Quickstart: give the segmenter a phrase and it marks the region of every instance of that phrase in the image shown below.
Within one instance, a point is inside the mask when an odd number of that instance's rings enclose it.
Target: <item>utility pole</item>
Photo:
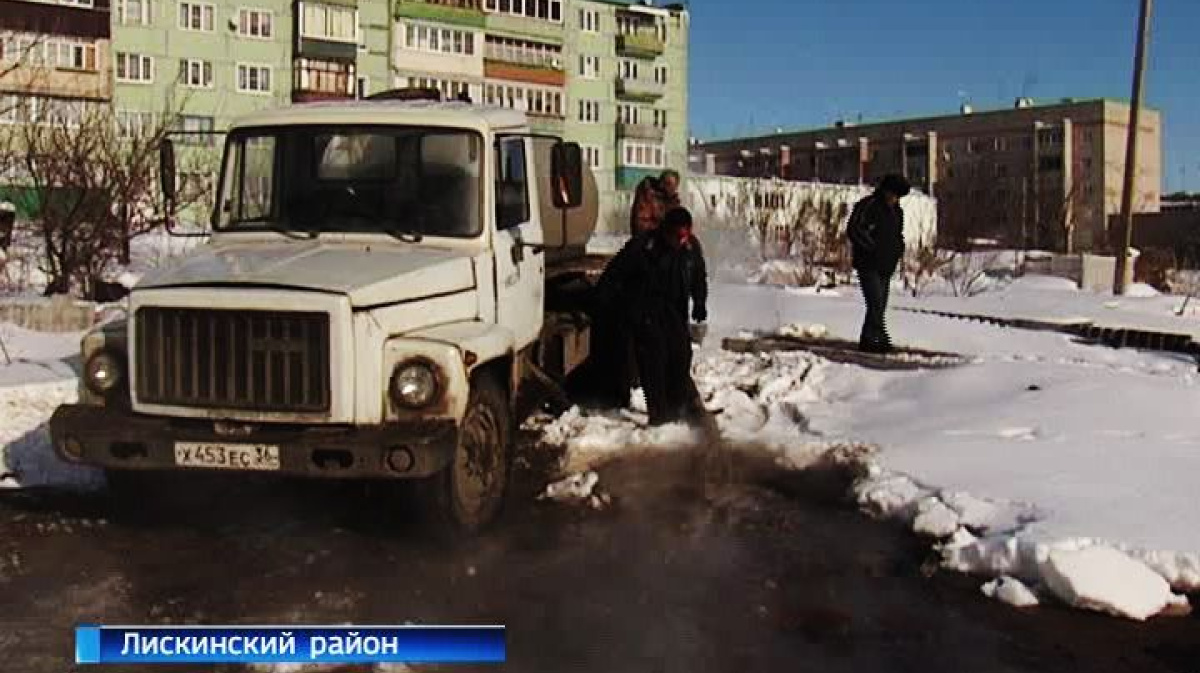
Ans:
[[[1116,269],[1113,286],[1114,295],[1123,295],[1125,291],[1127,270],[1129,263],[1129,252],[1132,242],[1134,196],[1136,187],[1137,154],[1143,91],[1143,83],[1152,7],[1152,0],[1141,0],[1137,45],[1135,56],[1132,101],[1128,133],[1121,215],[1122,231],[1116,262]]]

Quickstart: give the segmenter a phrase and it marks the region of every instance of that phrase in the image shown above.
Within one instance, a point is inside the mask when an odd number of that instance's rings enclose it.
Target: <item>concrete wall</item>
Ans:
[[[44,299],[0,299],[0,322],[9,322],[29,330],[44,332],[76,332],[88,329],[95,323],[96,304],[89,302],[78,301],[62,296]]]

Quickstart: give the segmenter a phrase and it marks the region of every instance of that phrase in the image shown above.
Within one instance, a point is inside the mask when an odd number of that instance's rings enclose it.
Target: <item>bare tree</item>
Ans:
[[[72,101],[49,104],[46,99],[28,99],[23,103],[36,108],[23,111],[24,124],[14,127],[0,151],[0,163],[11,166],[15,180],[34,195],[36,213],[29,222],[41,246],[43,270],[48,276],[46,295],[75,292],[91,297],[104,272],[120,258],[130,239],[160,226],[167,215],[158,190],[158,146],[177,124],[178,114],[158,115],[150,125],[133,129],[119,121],[109,106]],[[184,184],[174,208],[178,212],[193,206],[208,196],[205,186]],[[187,153],[185,172],[212,171],[216,158],[209,153]]]

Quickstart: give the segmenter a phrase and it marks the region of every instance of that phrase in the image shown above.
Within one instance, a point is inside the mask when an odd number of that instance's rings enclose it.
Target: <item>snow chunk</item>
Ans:
[[[916,533],[937,538],[946,538],[951,536],[959,529],[960,521],[958,513],[949,507],[940,499],[936,497],[929,497],[919,502],[917,508],[917,515],[913,522],[913,529]]]
[[[986,596],[1018,608],[1027,608],[1039,605],[1039,600],[1035,593],[1019,580],[1008,576],[1003,576],[985,584],[981,587],[982,593]]]
[[[594,472],[587,472],[570,476],[560,481],[547,486],[542,497],[548,499],[559,501],[585,500],[591,497],[595,487],[599,482],[599,475]]]
[[[1061,549],[1051,551],[1047,560],[1042,565],[1042,572],[1048,588],[1058,597],[1071,605],[1141,621],[1160,613],[1175,601],[1167,581],[1144,564],[1111,547],[1096,545],[1077,550]]]

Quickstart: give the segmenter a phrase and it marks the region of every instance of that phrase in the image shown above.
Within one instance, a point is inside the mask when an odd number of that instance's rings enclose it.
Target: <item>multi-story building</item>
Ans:
[[[59,3],[34,0],[0,0],[0,123],[13,123],[27,120],[48,119],[68,124],[82,115],[87,105],[107,102],[112,96],[109,13],[108,0],[63,0]]]
[[[1065,101],[1043,105],[1021,98],[1011,110],[975,111],[965,105],[959,115],[912,119],[862,125],[839,123],[829,128],[696,144],[691,149],[689,164],[692,172],[839,183],[869,183],[889,172],[903,173],[920,189],[939,198],[939,237],[944,245],[964,246],[974,239],[994,240],[1006,245],[1076,251],[1101,250],[1108,248],[1108,218],[1120,209],[1130,106],[1110,100]],[[1141,212],[1158,212],[1162,175],[1161,118],[1157,111],[1146,110],[1141,122],[1135,208]]]
[[[618,192],[632,190],[645,175],[660,173],[665,168],[684,169],[687,159],[689,13],[680,5],[656,6],[612,0],[575,0],[570,7],[567,27],[572,36],[567,53],[569,107],[565,131],[566,137],[581,144],[598,177],[605,217],[615,226],[621,214],[610,212]]]
[[[606,220],[617,191],[631,189],[644,175],[686,165],[688,14],[680,5],[661,7],[618,0],[396,0],[392,64],[393,86],[436,88],[449,98],[466,95],[476,102],[522,110],[529,115],[534,131],[562,136],[581,144],[597,176]]]

